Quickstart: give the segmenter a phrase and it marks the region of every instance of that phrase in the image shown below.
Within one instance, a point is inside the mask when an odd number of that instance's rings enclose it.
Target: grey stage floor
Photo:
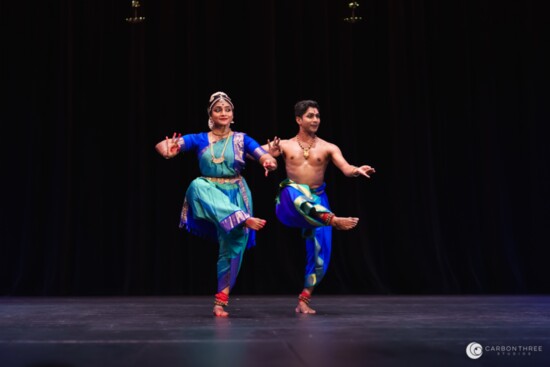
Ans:
[[[315,296],[313,304],[318,311],[317,315],[299,315],[294,312],[295,296],[257,296],[233,295],[230,301],[231,318],[223,319],[211,317],[212,297],[124,297],[78,298],[30,298],[0,297],[0,367],[166,367],[243,367],[256,366],[260,367],[391,366],[550,366],[550,296]]]

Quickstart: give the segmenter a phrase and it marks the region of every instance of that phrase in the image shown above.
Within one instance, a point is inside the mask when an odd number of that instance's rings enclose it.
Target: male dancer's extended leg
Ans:
[[[325,185],[314,190],[310,189],[304,185],[299,185],[285,181],[281,186],[277,199],[276,214],[280,222],[290,227],[301,228],[303,235],[306,239],[306,258],[305,285],[299,297],[298,305],[295,310],[299,313],[315,313],[316,311],[309,306],[314,288],[324,276],[327,270],[330,259],[332,235],[332,227],[341,230],[350,230],[356,226],[359,219],[354,217],[337,217],[330,209],[328,198],[325,192]]]

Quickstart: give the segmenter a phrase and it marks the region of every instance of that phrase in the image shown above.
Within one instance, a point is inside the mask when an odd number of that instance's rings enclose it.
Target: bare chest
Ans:
[[[307,147],[302,148],[297,144],[291,144],[284,152],[285,159],[287,163],[291,163],[297,165],[304,165],[321,166],[325,165],[328,160],[328,156],[326,151],[321,148],[317,146]]]

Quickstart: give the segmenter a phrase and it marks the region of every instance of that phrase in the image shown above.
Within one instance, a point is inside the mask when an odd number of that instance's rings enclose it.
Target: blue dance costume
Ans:
[[[244,133],[234,132],[233,134],[210,145],[207,133],[190,134],[182,136],[178,141],[180,152],[186,152],[193,151],[197,154],[201,176],[193,180],[187,189],[180,220],[180,227],[184,227],[191,233],[220,243],[217,265],[218,293],[228,287],[232,289],[240,269],[245,249],[255,245],[255,231],[244,226],[244,222],[253,215],[253,205],[251,193],[246,181],[241,175],[241,171],[245,169],[245,159],[248,154],[257,160],[263,155],[267,153],[255,140]]]
[[[306,249],[305,286],[307,288],[316,286],[323,278],[328,268],[331,253],[332,235],[332,227],[323,220],[323,214],[328,214],[332,215],[325,189],[326,183],[315,189],[311,189],[308,185],[298,184],[289,179],[286,179],[279,184],[279,192],[276,199],[276,214],[280,222],[289,227],[302,228],[302,235],[305,239]]]

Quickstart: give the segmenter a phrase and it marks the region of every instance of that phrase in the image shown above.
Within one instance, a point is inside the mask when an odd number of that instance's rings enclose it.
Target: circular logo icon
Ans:
[[[477,359],[481,357],[483,353],[483,349],[481,345],[479,343],[475,342],[471,342],[466,348],[466,353],[469,358],[473,359]]]

